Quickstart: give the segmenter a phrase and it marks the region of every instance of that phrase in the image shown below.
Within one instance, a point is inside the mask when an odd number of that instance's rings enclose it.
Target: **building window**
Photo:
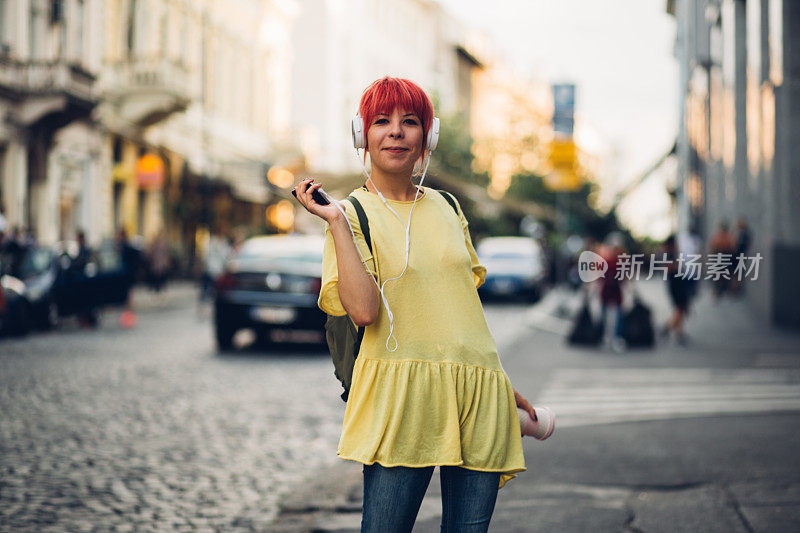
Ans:
[[[115,163],[121,162],[123,158],[122,141],[120,137],[115,137],[113,143],[113,149],[112,147],[113,155],[113,159]]]
[[[189,17],[186,11],[181,11],[181,22],[180,45],[179,57],[182,64],[188,64],[188,35]]]
[[[4,194],[4,186],[6,185],[5,174],[6,163],[7,145],[5,144],[0,144],[0,212],[8,214],[8,207],[5,202]]]
[[[145,231],[146,198],[146,191],[139,189],[138,192],[137,215],[137,233],[140,235],[144,235]]]
[[[162,6],[159,19],[159,51],[161,57],[169,57],[167,52],[168,50],[168,23],[169,17],[168,6]]]
[[[56,24],[64,21],[65,17],[65,6],[63,0],[51,0],[50,5],[51,5],[50,14],[50,24]]]
[[[72,30],[75,37],[75,57],[79,63],[83,62],[85,32],[84,31],[85,23],[84,25],[85,9],[84,0],[78,0],[76,6],[74,26]]]
[[[0,0],[0,54],[3,48],[7,46],[7,42],[8,38],[6,26],[7,22],[7,0]]]
[[[33,60],[39,59],[42,42],[43,27],[45,23],[45,11],[40,2],[33,0],[30,5],[29,40],[29,57]]]
[[[783,82],[783,15],[782,13],[784,1],[780,0],[769,0],[768,10],[769,24],[769,33],[768,37],[770,61],[769,74],[773,86],[780,86]]]
[[[135,25],[137,6],[137,0],[129,0],[128,7],[129,7],[126,21],[127,31],[127,56],[130,57],[134,55],[136,42],[135,33]]]

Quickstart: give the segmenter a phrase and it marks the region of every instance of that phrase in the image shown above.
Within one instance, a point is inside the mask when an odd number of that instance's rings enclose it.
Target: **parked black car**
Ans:
[[[24,295],[25,291],[25,284],[18,279],[8,274],[3,274],[3,257],[0,255],[0,335],[21,335],[26,334],[30,326],[30,306]]]
[[[32,326],[47,329],[56,327],[62,317],[84,313],[92,317],[95,311],[106,306],[125,303],[128,287],[119,254],[113,242],[104,243],[88,258],[79,258],[77,242],[62,242],[51,248],[32,245],[26,247],[14,258],[6,256],[0,258],[1,282],[6,302],[2,330],[9,333],[26,333]]]
[[[120,251],[113,241],[105,241],[92,252],[91,257],[87,260],[80,258],[77,243],[69,242],[60,243],[56,248],[58,261],[58,279],[53,289],[60,316],[75,315],[88,309],[98,309],[109,306],[125,304],[129,288],[128,274],[124,269]]]
[[[216,281],[215,311],[214,316],[216,342],[221,350],[229,349],[232,345],[234,334],[241,329],[248,328],[254,330],[264,341],[269,341],[271,333],[277,331],[300,332],[308,334],[306,340],[324,343],[324,324],[327,316],[316,306],[321,284],[323,238],[318,236],[305,236],[285,235],[255,237],[247,240],[227,264],[226,271]]]

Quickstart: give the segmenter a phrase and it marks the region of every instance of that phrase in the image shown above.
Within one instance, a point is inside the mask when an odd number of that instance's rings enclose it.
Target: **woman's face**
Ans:
[[[422,153],[422,137],[423,133],[421,121],[415,114],[406,110],[395,108],[390,115],[384,114],[376,114],[368,126],[367,137],[367,145],[373,167],[392,174],[412,172],[415,163]]]

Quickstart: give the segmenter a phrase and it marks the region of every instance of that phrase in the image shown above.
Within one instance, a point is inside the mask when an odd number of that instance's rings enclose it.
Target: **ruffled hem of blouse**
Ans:
[[[339,457],[367,464],[379,463],[384,466],[406,466],[415,467],[455,465],[474,470],[501,472],[500,487],[525,469],[520,430],[512,387],[504,371],[489,369],[462,363],[409,360],[398,361],[371,359],[362,356],[357,359],[338,452]]]

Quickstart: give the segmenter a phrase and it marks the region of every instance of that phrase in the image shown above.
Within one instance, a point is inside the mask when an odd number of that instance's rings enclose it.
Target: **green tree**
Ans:
[[[431,166],[440,172],[457,177],[461,180],[479,185],[487,188],[490,182],[488,173],[475,173],[472,166],[474,158],[472,151],[473,139],[470,133],[467,121],[463,113],[459,113],[442,118],[441,123],[439,141],[436,149],[433,153]]]
[[[548,189],[545,185],[543,176],[531,173],[513,175],[505,196],[520,200],[533,202],[554,207],[560,206],[567,211],[567,232],[591,237],[598,240],[602,239],[609,233],[613,231],[622,231],[614,210],[604,213],[598,212],[592,205],[591,198],[597,191],[597,185],[589,181],[585,181],[581,188],[576,191],[557,193]],[[547,227],[554,231],[554,223],[549,223]],[[563,195],[559,203],[558,193]]]

